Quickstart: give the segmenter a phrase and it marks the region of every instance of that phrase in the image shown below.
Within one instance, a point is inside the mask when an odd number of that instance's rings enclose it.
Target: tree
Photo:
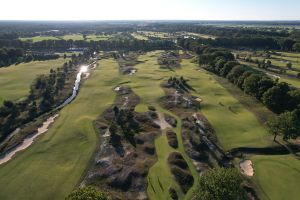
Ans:
[[[289,110],[293,110],[298,107],[299,109],[300,107],[299,108],[300,104],[300,91],[297,89],[292,89],[292,90],[288,92],[289,100],[287,103],[289,108]]]
[[[293,50],[299,52],[300,52],[300,43],[295,43],[293,46]]]
[[[280,116],[271,117],[268,121],[266,125],[267,125],[269,133],[270,133],[275,136],[274,137],[274,141],[275,141],[277,136],[279,135],[283,136],[283,139],[286,140],[291,139],[295,139],[300,136],[300,110],[296,110],[292,112],[285,112],[279,115]]]
[[[221,76],[226,77],[230,71],[231,71],[234,66],[239,65],[239,63],[234,61],[230,61],[226,63],[220,72],[220,74]]]
[[[266,63],[265,68],[267,69],[271,67],[272,66],[272,62],[269,60],[267,60]]]
[[[87,35],[85,34],[83,34],[83,39],[86,40],[87,40]]]
[[[288,69],[292,69],[292,63],[290,62],[288,62],[286,66],[287,66]]]
[[[278,116],[274,116],[270,118],[269,119],[266,124],[268,129],[268,132],[274,136],[273,141],[276,141],[277,136],[281,134],[281,131],[279,118]]]
[[[245,93],[249,94],[257,98],[258,100],[259,96],[259,93],[260,81],[262,78],[261,76],[256,74],[253,74],[249,76],[244,80],[244,84],[243,86]]]
[[[239,88],[244,89],[244,83],[245,79],[252,75],[253,73],[252,71],[248,70],[244,72],[238,79],[236,83],[236,84]]]
[[[79,188],[75,190],[69,195],[66,198],[66,200],[108,200],[108,198],[104,193],[100,192],[94,188],[92,187],[85,187],[83,188]]]
[[[228,73],[227,77],[229,81],[235,84],[237,83],[238,79],[246,70],[245,66],[240,65],[236,65],[238,66],[233,67],[231,71]]]
[[[288,39],[284,39],[281,44],[281,46],[282,50],[291,51],[292,50],[294,45],[296,42],[294,40],[287,38]]]
[[[258,99],[262,100],[261,99],[264,93],[274,86],[275,84],[275,83],[271,78],[264,76],[259,82],[259,88],[256,95],[257,95]]]
[[[289,104],[288,106],[287,104],[289,96],[287,93],[290,91],[290,88],[287,83],[282,82],[274,86],[264,93],[262,100],[263,102],[268,108],[277,113],[280,113],[288,109]]]
[[[29,113],[28,114],[30,119],[34,119],[34,118],[37,114],[37,106],[35,100],[30,107],[29,109]]]
[[[228,169],[222,168],[217,169],[212,169],[204,173],[200,180],[198,185],[195,191],[195,195],[193,199],[198,200],[245,200],[247,199],[245,191],[241,187],[243,180],[241,176],[237,170],[233,168]]]

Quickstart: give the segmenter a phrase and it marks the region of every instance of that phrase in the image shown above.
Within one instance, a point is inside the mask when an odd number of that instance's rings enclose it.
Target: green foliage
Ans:
[[[168,83],[169,87],[172,87],[179,91],[184,92],[182,93],[186,92],[190,92],[189,91],[194,89],[188,84],[188,80],[186,78],[185,80],[183,76],[179,77],[181,78],[174,77],[170,77],[168,80]]]
[[[291,139],[295,139],[300,136],[300,110],[296,110],[292,112],[285,112],[281,114],[278,116],[273,117],[269,119],[266,125],[267,125],[270,134],[274,135],[274,141],[275,141],[277,136],[279,135],[283,136],[283,139],[286,140]]]
[[[293,46],[293,50],[299,52],[300,52],[300,43],[295,43]]]
[[[253,74],[249,76],[244,80],[244,86],[243,84],[244,90],[246,93],[256,97],[257,98],[259,98],[260,94],[259,93],[261,76],[256,74]]]
[[[279,113],[283,112],[288,109],[289,105],[287,105],[287,103],[289,100],[288,92],[290,91],[290,87],[285,83],[280,83],[275,86],[271,88],[267,91],[264,94],[262,100],[265,105],[270,109],[277,113]]]
[[[108,200],[107,196],[103,193],[96,190],[95,188],[91,187],[86,187],[84,188],[79,188],[73,191],[66,199],[67,200]]]
[[[197,188],[195,192],[195,200],[247,200],[245,192],[241,187],[243,180],[239,172],[235,169],[229,169],[221,168],[219,169],[213,169],[208,171],[204,173],[199,182],[199,186]]]

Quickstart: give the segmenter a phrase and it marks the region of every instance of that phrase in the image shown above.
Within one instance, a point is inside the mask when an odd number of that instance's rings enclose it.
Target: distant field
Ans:
[[[28,95],[30,86],[37,75],[44,74],[49,74],[50,69],[54,69],[61,66],[67,61],[61,58],[56,60],[42,61],[36,61],[28,63],[23,63],[18,65],[14,65],[7,67],[0,68],[0,105],[5,100],[18,100]]]
[[[46,40],[58,40],[61,38],[50,36],[34,36],[36,37],[24,38],[20,38],[21,41],[27,41],[38,42]]]
[[[240,60],[241,63],[252,67],[270,74],[273,74],[280,77],[280,81],[285,82],[294,86],[295,87],[300,88],[300,79],[296,78],[296,77],[300,71],[300,53],[278,52],[277,53],[281,55],[275,55],[271,54],[271,58],[266,58],[259,55],[257,54],[262,54],[265,52],[261,51],[257,51],[255,55],[252,51],[234,51],[235,54],[239,54],[241,59],[247,57],[251,56],[252,61],[259,60],[257,61],[261,62],[264,60],[268,61],[269,60],[273,66],[277,67],[280,69],[285,70],[285,74],[270,72],[267,70],[262,69],[258,68],[257,64],[251,62],[247,62],[243,60]],[[292,69],[287,69],[287,65],[290,61],[292,65]]]
[[[254,161],[254,166],[255,172],[254,181],[258,186],[258,190],[260,195],[262,199],[267,200],[299,200],[299,191],[300,169],[300,160],[290,155],[284,155],[282,156],[253,156],[251,161]]]
[[[58,38],[65,40],[75,40],[73,41],[78,40],[83,40],[83,35],[79,34],[72,34],[68,35],[60,36]]]
[[[58,37],[50,36],[37,36],[29,38],[20,38],[21,41],[27,41],[38,42],[46,40],[75,40],[73,41],[80,40],[84,40],[83,35],[81,34],[69,34],[71,35],[57,36]],[[113,35],[87,35],[87,41],[92,41],[90,40],[96,41],[107,40],[113,37],[111,36]]]
[[[132,33],[131,35],[135,38],[139,40],[148,40],[148,37],[145,36],[137,33]]]
[[[214,39],[218,38],[215,36],[204,34],[197,33],[187,32],[186,34],[190,36],[194,36],[200,38],[209,39],[209,38],[214,40]]]
[[[88,41],[94,40],[92,41],[98,41],[107,40],[113,37],[113,35],[88,35],[87,38]]]
[[[157,38],[166,39],[171,37],[171,34],[163,32],[146,31],[145,31],[138,31],[138,33],[144,36],[148,37],[152,37]]]
[[[279,81],[281,82],[285,82],[295,87],[300,88],[300,79],[295,78],[286,76],[286,75],[277,74],[270,72],[267,71],[262,69],[257,68],[256,64],[251,63],[247,62],[243,62],[243,60],[241,63],[252,67],[262,71],[266,73],[273,74],[280,77]]]

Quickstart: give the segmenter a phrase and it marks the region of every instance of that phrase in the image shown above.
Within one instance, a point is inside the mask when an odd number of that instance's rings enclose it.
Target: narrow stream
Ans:
[[[0,154],[0,165],[5,163],[12,159],[14,155],[18,152],[23,150],[29,147],[34,141],[37,137],[44,133],[48,131],[48,128],[54,121],[58,116],[58,114],[48,118],[43,124],[40,128],[38,128],[36,133],[31,135],[24,139],[24,141],[20,144],[10,150],[3,155]],[[94,66],[90,69],[95,69],[96,61],[89,65],[87,65],[81,66],[79,71],[77,74],[72,93],[72,95],[68,98],[60,105],[56,108],[53,110],[57,110],[62,108],[67,105],[75,99],[78,93],[79,87],[82,79],[82,75],[87,74],[89,74],[88,71],[91,66]],[[17,128],[9,137],[13,137],[13,135],[17,133],[20,129],[21,128]],[[88,76],[85,77],[88,78]]]

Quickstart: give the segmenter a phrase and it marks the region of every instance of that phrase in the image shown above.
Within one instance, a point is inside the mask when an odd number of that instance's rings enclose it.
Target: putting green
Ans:
[[[0,68],[0,105],[5,100],[18,100],[23,97],[25,97],[29,94],[30,86],[35,78],[39,75],[44,74],[48,74],[51,69],[55,69],[62,66],[67,60],[61,58],[56,60],[42,61],[36,61],[27,63],[23,63],[18,65],[13,65],[6,67]]]
[[[281,156],[254,156],[252,159],[254,166],[255,173],[254,176],[254,180],[258,188],[259,194],[262,199],[271,200],[283,200],[287,199],[290,200],[299,200],[299,191],[300,169],[300,162],[299,158],[294,157],[290,155],[283,155]]]

